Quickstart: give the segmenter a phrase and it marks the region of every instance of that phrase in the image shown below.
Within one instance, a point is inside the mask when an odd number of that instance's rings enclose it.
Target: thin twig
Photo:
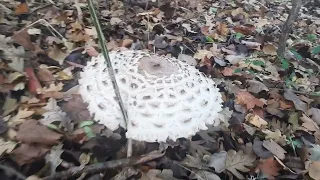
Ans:
[[[20,179],[24,180],[28,177],[25,176],[21,173],[14,169],[14,168],[0,164],[0,169],[4,170],[3,171],[8,173],[9,174],[15,175],[16,177]]]
[[[77,175],[84,173],[95,173],[103,171],[107,169],[112,169],[131,166],[143,163],[162,157],[164,153],[158,151],[154,151],[147,154],[139,157],[135,157],[124,159],[115,160],[101,163],[91,164],[93,165],[83,166],[73,167],[65,171],[55,173],[55,174],[45,177],[41,180],[50,180],[61,179]]]
[[[92,19],[97,32],[98,38],[99,41],[102,48],[102,53],[106,61],[105,62],[107,66],[109,75],[111,79],[114,91],[115,94],[117,99],[125,122],[127,127],[128,122],[128,118],[126,110],[123,103],[118,85],[116,79],[113,67],[111,62],[106,44],[106,41],[101,28],[98,17],[95,10],[94,5],[92,0],[88,0],[88,4],[90,13]],[[130,139],[128,139],[128,145],[127,156],[130,157],[132,153],[132,147],[129,147],[130,145],[132,146],[132,140]],[[130,151],[131,149],[131,153]]]

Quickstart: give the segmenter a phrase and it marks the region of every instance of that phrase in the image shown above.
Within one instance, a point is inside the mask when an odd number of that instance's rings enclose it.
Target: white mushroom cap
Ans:
[[[134,140],[152,142],[163,142],[168,139],[175,140],[182,137],[186,138],[191,136],[200,130],[206,130],[208,125],[219,126],[218,114],[222,109],[222,102],[221,95],[218,91],[213,80],[206,77],[195,68],[174,58],[170,58],[153,54],[150,54],[140,51],[125,50],[127,51],[114,51],[109,53],[116,76],[122,98],[128,114],[128,123],[126,137]],[[80,86],[80,92],[85,102],[89,103],[88,108],[95,120],[112,130],[116,130],[120,126],[126,128],[124,120],[118,103],[116,99],[105,61],[102,54],[97,57],[93,57],[81,73]]]

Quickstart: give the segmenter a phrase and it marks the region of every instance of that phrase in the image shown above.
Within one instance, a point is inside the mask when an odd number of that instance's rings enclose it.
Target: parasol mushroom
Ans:
[[[119,88],[128,116],[128,122],[126,126],[116,97],[113,92],[113,88],[105,61],[102,54],[93,58],[85,67],[81,75],[79,82],[80,86],[80,93],[83,97],[84,101],[88,103],[88,108],[96,121],[112,130],[116,130],[120,126],[127,129],[126,136],[131,139],[149,142],[164,142],[169,139],[176,141],[177,138],[187,138],[193,135],[200,130],[206,130],[208,125],[218,126],[220,122],[218,118],[219,113],[222,109],[222,102],[221,95],[218,91],[213,80],[208,78],[192,66],[173,58],[151,54],[141,51],[126,50],[124,51],[114,51],[109,54],[118,84]]]

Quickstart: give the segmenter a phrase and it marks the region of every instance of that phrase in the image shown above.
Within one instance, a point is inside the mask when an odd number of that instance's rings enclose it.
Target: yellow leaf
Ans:
[[[250,113],[250,115],[249,113],[246,117],[246,121],[247,121],[251,124],[259,128],[263,126],[268,125],[268,122],[263,119],[257,115],[254,115]]]

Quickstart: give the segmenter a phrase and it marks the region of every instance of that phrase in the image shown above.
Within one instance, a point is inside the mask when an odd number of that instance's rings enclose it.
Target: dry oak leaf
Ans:
[[[262,101],[256,98],[248,92],[245,92],[241,91],[243,92],[238,92],[236,98],[236,103],[238,104],[245,105],[247,109],[248,110],[254,108],[256,106],[263,108],[261,107],[263,107],[265,103]]]
[[[246,121],[247,121],[251,124],[259,128],[262,128],[260,127],[264,126],[268,125],[268,122],[263,119],[257,115],[256,115],[249,113],[246,117]]]
[[[311,163],[309,167],[309,176],[314,179],[316,180],[320,180],[320,161],[315,161]]]
[[[20,165],[24,165],[24,164],[33,162],[42,158],[49,150],[49,149],[43,146],[39,145],[34,145],[36,144],[31,145],[27,144],[21,144],[18,148],[13,151],[13,156],[16,162]]]
[[[287,153],[282,147],[272,140],[266,140],[264,141],[263,142],[263,147],[265,147],[267,149],[273,154],[277,157],[282,160],[285,158],[285,153]]]
[[[279,175],[279,171],[282,169],[279,163],[275,160],[274,161],[274,157],[270,157],[270,158],[263,160],[259,163],[258,168],[264,175],[267,175],[268,179],[271,180],[275,179],[274,175],[275,176],[277,176]]]
[[[246,167],[254,166],[253,165],[253,163],[256,159],[257,158],[253,155],[244,154],[243,151],[239,151],[237,152],[234,150],[229,150],[227,154],[226,165],[226,169],[236,176],[239,179],[245,179],[245,177],[240,173],[238,171],[244,172],[248,172],[251,170]]]
[[[19,140],[25,143],[31,144],[32,143],[36,143],[48,145],[53,145],[59,143],[59,139],[63,136],[62,135],[57,133],[38,123],[38,121],[34,120],[28,120],[26,121],[20,125],[19,130],[17,133],[17,140]]]

